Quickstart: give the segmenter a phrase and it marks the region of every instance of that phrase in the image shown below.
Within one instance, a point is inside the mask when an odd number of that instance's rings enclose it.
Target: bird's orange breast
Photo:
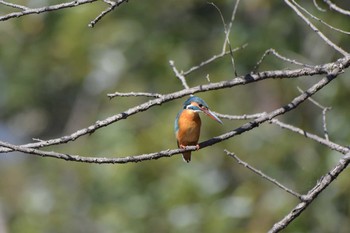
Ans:
[[[179,129],[176,136],[178,141],[179,145],[185,145],[183,146],[192,145],[196,145],[198,142],[200,133],[201,121],[198,113],[195,112],[190,110],[183,110],[179,117],[179,119],[178,123]]]

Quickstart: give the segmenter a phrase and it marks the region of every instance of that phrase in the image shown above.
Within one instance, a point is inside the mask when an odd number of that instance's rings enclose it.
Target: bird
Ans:
[[[200,98],[196,96],[191,96],[184,102],[182,110],[180,110],[176,117],[174,126],[175,130],[175,134],[177,141],[178,148],[184,149],[188,146],[196,146],[198,151],[199,147],[198,140],[199,140],[201,124],[201,120],[198,113],[203,113],[223,125],[223,122],[211,111],[210,111],[208,106],[205,101]],[[182,152],[183,160],[188,163],[191,161],[191,151],[187,151],[183,153]]]

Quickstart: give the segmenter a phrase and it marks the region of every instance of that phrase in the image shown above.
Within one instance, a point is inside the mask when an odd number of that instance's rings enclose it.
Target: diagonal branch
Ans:
[[[345,31],[335,27],[329,24],[315,16],[308,11],[300,5],[293,0],[293,3],[300,9],[308,15],[315,20],[316,20],[333,30],[344,34],[350,35],[350,32],[349,31]]]
[[[16,18],[32,14],[40,14],[46,12],[59,10],[67,8],[70,8],[89,3],[97,2],[99,0],[77,0],[69,2],[58,4],[36,8],[31,8],[24,6],[16,4],[5,2],[7,1],[0,0],[0,4],[2,4],[10,7],[15,8],[22,10],[22,11],[17,12],[13,12],[2,16],[0,16],[0,21],[5,21],[12,18]],[[102,11],[95,19],[90,22],[88,26],[90,27],[94,27],[96,23],[102,19],[105,15],[112,11],[117,7],[123,3],[128,2],[128,0],[105,0],[103,1],[109,5],[109,6],[106,10]]]
[[[88,26],[92,28],[93,27],[95,26],[97,22],[98,22],[106,15],[120,5],[125,2],[128,2],[128,0],[116,0],[118,1],[112,0],[102,0],[109,5],[110,5],[107,9],[101,12],[95,19],[90,22]]]
[[[232,56],[231,54],[247,47],[249,45],[247,44],[243,44],[243,45],[234,49],[228,51],[224,51],[219,54],[215,55],[208,59],[202,62],[198,65],[192,67],[186,71],[183,72],[184,77],[185,76],[195,71],[212,62],[227,55],[231,55]]]
[[[339,7],[335,4],[333,3],[329,0],[323,0],[325,3],[329,5],[330,9],[331,9],[345,15],[350,16],[350,11],[345,10]]]
[[[278,70],[274,71],[266,71],[239,77],[232,80],[202,85],[179,91],[163,95],[158,98],[150,100],[116,115],[111,116],[103,120],[96,121],[95,124],[91,125],[86,128],[81,129],[70,135],[62,136],[63,137],[23,145],[24,147],[37,148],[66,143],[73,141],[82,136],[92,133],[98,129],[105,127],[113,123],[127,118],[137,113],[145,111],[152,107],[192,94],[211,90],[215,90],[237,86],[273,78],[295,78],[303,76],[308,76],[331,73],[334,75],[329,75],[330,77],[335,76],[342,72],[343,70],[350,66],[350,57],[342,58],[333,63],[329,63],[313,68],[306,68],[291,70],[286,70],[282,71]],[[0,148],[0,153],[12,151],[7,148]]]
[[[340,153],[344,154],[350,151],[350,149],[347,147],[342,146],[331,141],[329,139],[320,137],[314,134],[308,132],[302,129],[292,125],[282,122],[279,120],[274,118],[270,120],[270,123],[274,124],[284,129],[286,129],[299,134],[305,137],[313,140],[323,145],[328,147],[329,149],[340,152]],[[227,115],[214,112],[215,114],[216,115],[220,118],[231,120],[240,120],[255,119],[259,117],[261,117],[267,114],[268,113],[259,113],[248,115],[234,116],[236,115]],[[309,100],[311,99],[310,97]]]
[[[271,48],[267,50],[266,50],[262,56],[253,69],[254,73],[255,72],[257,71],[259,67],[268,55],[272,54],[283,61],[288,62],[292,64],[293,64],[305,67],[313,68],[314,66],[306,64],[296,61],[296,60],[285,57],[279,54],[275,49]]]
[[[332,150],[338,151],[339,152],[343,154],[348,153],[350,150],[349,148],[345,147],[330,141],[326,139],[320,137],[314,134],[312,134],[304,130],[299,128],[282,122],[276,119],[272,119],[271,122],[272,123],[284,129],[287,129],[295,133],[297,133],[304,136],[305,137],[313,140],[321,144],[326,146]]]
[[[317,0],[313,0],[313,3],[316,8],[317,9],[322,12],[326,12],[326,10],[322,8],[317,4]]]
[[[73,1],[64,3],[47,6],[42,7],[38,8],[27,8],[22,6],[23,11],[18,12],[14,12],[1,16],[0,17],[0,21],[5,21],[12,18],[16,18],[32,14],[38,14],[50,11],[54,11],[67,8],[75,7],[81,5],[98,1],[99,0],[77,0]],[[0,2],[4,4],[3,0],[2,2]]]
[[[72,161],[92,163],[118,163],[139,162],[144,160],[157,159],[163,157],[167,157],[187,151],[193,151],[198,150],[197,146],[189,146],[184,149],[167,150],[159,152],[134,156],[130,156],[122,158],[112,158],[90,157],[84,157],[76,155],[62,154],[63,153],[41,151],[33,148],[35,143],[19,146],[12,145],[5,142],[0,142],[0,146],[3,146],[2,152],[20,151],[20,152],[37,155],[45,157],[50,157]],[[199,144],[199,148],[202,149],[241,134],[257,127],[261,124],[269,121],[275,117],[286,113],[294,109],[311,96],[320,90],[334,79],[336,78],[339,73],[339,69],[336,69],[300,95],[294,98],[290,103],[245,124],[240,127],[226,133],[203,142]],[[56,141],[49,141],[51,140],[37,143],[35,147],[43,147]],[[175,96],[168,96],[168,101]],[[63,139],[54,139],[59,141]],[[161,104],[161,102],[157,102],[155,103]],[[69,136],[66,140],[70,140]],[[146,105],[144,104],[139,106]],[[90,129],[88,128],[83,130]]]
[[[325,43],[343,55],[344,57],[349,56],[350,56],[349,53],[344,50],[335,44],[329,39],[313,24],[300,12],[296,6],[292,4],[289,0],[284,0],[287,5],[294,10],[297,15],[306,22],[307,25],[310,26],[313,31],[318,34],[321,39],[325,41]]]
[[[174,71],[176,77],[180,80],[182,84],[185,89],[189,89],[189,87],[186,80],[185,75],[184,76],[183,72],[179,72],[177,69],[173,60],[170,60],[169,63],[173,70],[173,73]]]
[[[19,9],[24,10],[30,10],[30,8],[17,4],[11,3],[1,0],[0,1],[1,5],[2,4],[10,7]]]
[[[231,61],[235,76],[237,77],[237,72],[235,66],[235,62],[232,49],[231,43],[229,39],[230,32],[233,24],[240,0],[236,0],[235,6],[234,6],[229,24],[230,25],[227,25],[224,18],[222,13],[220,9],[215,3],[211,2],[208,4],[211,4],[218,12],[221,18],[224,28],[225,38],[221,54],[223,54],[226,52],[226,48],[228,45],[231,58]]]
[[[311,98],[308,100],[318,107],[322,109],[322,122],[324,134],[326,140],[329,141],[329,137],[327,127],[326,115],[327,111],[331,110],[331,107],[326,107],[322,105],[312,98]],[[303,91],[299,88],[298,86],[298,90],[301,91]]]
[[[283,219],[276,223],[274,225],[268,232],[273,233],[279,232],[285,228],[296,218],[308,207],[308,205],[312,203],[323,190],[327,188],[327,186],[331,184],[344,169],[349,165],[350,161],[350,153],[348,153],[342,157],[334,168],[322,177],[320,181],[318,181],[316,185],[305,195],[303,195],[303,201],[302,201],[286,215]]]
[[[241,160],[238,156],[233,153],[228,151],[229,150],[224,150],[226,153],[228,155],[237,161],[237,163],[247,168],[264,179],[265,179],[274,184],[283,190],[291,194],[301,200],[302,200],[302,195],[286,187],[277,181],[259,170],[255,168],[249,164]]]

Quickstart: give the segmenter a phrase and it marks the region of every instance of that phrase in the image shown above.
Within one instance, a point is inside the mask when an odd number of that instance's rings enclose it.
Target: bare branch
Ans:
[[[185,77],[186,76],[191,73],[214,61],[227,55],[231,55],[232,52],[235,52],[240,50],[243,49],[249,45],[247,44],[245,44],[241,46],[236,48],[231,51],[226,51],[226,52],[215,55],[207,60],[206,60],[202,62],[198,65],[192,67],[188,70],[182,73]]]
[[[67,8],[70,8],[89,3],[97,2],[99,0],[77,0],[69,2],[58,4],[36,8],[29,8],[25,6],[20,5],[6,2],[7,1],[0,0],[0,4],[1,4],[22,10],[22,11],[17,12],[13,12],[2,16],[0,16],[0,21],[5,21],[12,18],[16,18],[32,14],[40,14],[46,12],[59,10]],[[104,2],[111,6],[107,8],[107,9],[100,13],[95,19],[90,22],[88,26],[93,28],[95,24],[99,21],[107,14],[116,8],[116,7],[125,2],[128,2],[128,0],[119,0],[115,1],[111,0],[104,0]]]
[[[274,184],[283,190],[291,194],[301,200],[302,200],[302,195],[286,187],[280,183],[276,180],[265,174],[259,170],[255,168],[247,163],[243,161],[237,156],[233,153],[225,149],[226,154],[235,159],[238,163],[239,164],[247,168],[252,171],[256,174],[260,176],[264,179],[265,179]]]
[[[186,79],[184,75],[183,76],[183,72],[180,73],[175,66],[175,64],[173,60],[170,60],[169,63],[173,70],[173,73],[174,71],[176,77],[180,80],[182,84],[185,89],[189,89],[189,87],[186,81]]]
[[[321,39],[327,44],[335,50],[342,54],[344,57],[349,56],[349,53],[344,50],[335,44],[329,39],[314,25],[300,12],[296,6],[292,4],[289,0],[284,0],[287,5],[294,10],[299,17],[303,19],[306,23],[314,32],[318,34]]]
[[[230,22],[228,26],[227,25],[225,21],[222,13],[220,9],[212,2],[210,4],[214,6],[214,7],[218,12],[220,16],[224,27],[225,37],[225,38],[221,54],[224,54],[226,50],[226,46],[228,45],[231,59],[231,61],[235,76],[237,77],[237,74],[235,66],[235,62],[234,58],[231,44],[229,39],[229,35],[232,27],[236,12],[237,12],[238,7],[240,0],[237,0],[235,4],[235,6],[232,13]]]
[[[111,99],[117,97],[132,97],[130,96],[135,97],[139,96],[150,97],[161,98],[162,96],[161,94],[157,93],[153,93],[137,92],[131,92],[127,93],[115,92],[116,93],[111,93],[106,95]]]
[[[317,3],[317,0],[313,0],[314,5],[318,10],[322,12],[326,12],[326,10],[321,8]]]
[[[332,150],[338,151],[339,152],[343,154],[347,153],[350,149],[330,141],[327,137],[323,138],[292,125],[284,123],[277,119],[271,119],[270,122],[284,129],[287,129],[291,131],[299,134],[315,141],[321,144],[326,146]],[[237,116],[231,115],[227,115],[214,112],[219,118],[231,120],[240,120],[255,119],[268,114],[266,113],[259,113],[248,115]],[[324,109],[328,109],[330,108],[326,108]],[[310,97],[309,100],[311,99]]]
[[[97,22],[98,22],[106,15],[120,5],[125,2],[128,2],[128,0],[116,0],[118,1],[112,0],[103,0],[103,1],[111,6],[107,8],[107,9],[101,12],[95,19],[90,22],[88,26],[92,28],[93,27],[95,26]]]
[[[331,107],[326,107],[322,105],[312,98],[309,98],[310,103],[311,102],[321,109],[322,109],[322,122],[325,139],[328,141],[329,140],[328,129],[327,131],[326,115],[327,111],[331,110]],[[298,87],[298,89],[301,93],[303,91],[302,89]]]
[[[339,152],[343,154],[348,153],[350,150],[349,148],[342,146],[323,138],[299,128],[282,122],[276,119],[273,119],[272,118],[271,123],[275,124],[284,129],[287,129],[293,132],[297,133],[315,141],[321,144],[326,146],[332,150],[338,151]]]
[[[328,111],[332,108],[324,108],[322,111],[322,115],[323,127],[324,135],[326,140],[329,141],[329,137],[327,127],[326,115],[327,111]]]
[[[323,0],[325,3],[329,5],[330,9],[331,9],[338,12],[339,13],[349,16],[350,16],[350,11],[345,10],[339,7],[335,4],[333,3],[329,0]]]
[[[312,69],[310,68],[306,68],[291,70],[286,70],[266,71],[239,77],[226,81],[201,85],[184,90],[162,95],[161,97],[151,100],[120,113],[109,117],[103,120],[96,121],[95,124],[89,126],[89,127],[81,129],[72,134],[41,142],[31,143],[23,145],[24,147],[37,148],[66,143],[73,141],[82,136],[90,134],[99,129],[107,126],[113,123],[127,118],[137,113],[145,111],[152,107],[192,94],[211,90],[215,90],[237,86],[260,81],[267,79],[286,78],[297,78],[303,76],[308,76],[324,74],[329,74],[330,80],[322,79],[321,87],[325,85],[345,69],[350,66],[350,57],[342,58],[333,63],[329,63],[318,66]],[[279,115],[296,106],[292,103],[279,110],[280,113],[276,113]],[[0,147],[0,153],[9,152],[9,149]],[[261,121],[262,116],[258,122],[252,122],[253,124],[260,123],[266,120],[265,118]],[[271,120],[271,116],[267,115]],[[295,102],[298,103],[298,98]],[[311,92],[312,95],[315,92]],[[309,97],[308,95],[303,97]],[[244,127],[250,126],[248,125]]]
[[[2,4],[10,7],[19,9],[24,10],[30,10],[30,8],[17,4],[11,3],[1,0],[0,0],[0,4]]]
[[[267,114],[266,112],[262,113],[251,114],[237,115],[231,115],[223,114],[215,112],[214,111],[215,115],[216,115],[220,118],[231,120],[242,120],[255,119],[259,117],[261,117]]]
[[[130,156],[122,158],[110,158],[112,159],[97,157],[83,157],[75,155],[64,154],[55,152],[47,152],[35,149],[33,147],[42,147],[55,144],[63,143],[75,139],[83,134],[86,134],[85,130],[92,131],[96,130],[96,126],[93,126],[86,129],[80,130],[83,132],[77,131],[81,134],[63,137],[58,139],[41,142],[18,146],[12,145],[2,141],[0,144],[4,148],[0,150],[0,152],[5,152],[18,151],[30,154],[33,154],[45,157],[50,157],[72,161],[94,163],[118,163],[139,162],[144,160],[157,159],[161,157],[170,156],[187,151],[193,151],[198,150],[197,146],[187,146],[186,149],[181,149],[169,150],[148,154],[134,156]],[[200,143],[198,148],[202,149],[241,134],[247,131],[249,131],[257,127],[262,123],[267,122],[276,117],[292,110],[320,90],[338,76],[339,69],[336,69],[300,95],[296,97],[288,104],[256,119],[245,124],[240,127],[221,135]],[[166,102],[176,98],[174,96],[169,96],[163,95],[163,101]],[[149,100],[148,105],[142,104],[136,107],[141,112],[142,107],[146,107],[142,111],[149,108]],[[162,102],[161,98],[150,101],[157,101],[153,104],[161,104]],[[106,126],[107,123],[101,122],[103,123],[99,123],[99,127]],[[126,113],[124,112],[120,117],[126,118]],[[188,90],[184,90],[183,92]]]
[[[349,31],[345,31],[338,28],[332,26],[315,16],[308,11],[300,5],[293,0],[293,2],[296,6],[307,14],[312,18],[315,20],[316,20],[323,24],[329,28],[335,31],[348,35],[350,35],[350,32]]]
[[[74,1],[68,2],[54,5],[37,8],[33,8],[33,9],[17,5],[18,6],[17,8],[23,9],[23,11],[10,13],[3,16],[0,16],[0,21],[4,21],[12,18],[16,18],[32,14],[38,14],[51,11],[54,11],[67,8],[75,7],[81,5],[98,1],[99,0],[76,0]],[[4,4],[3,0],[2,2],[0,2]]]
[[[321,109],[328,108],[330,107],[326,107],[322,105],[312,98],[309,98],[309,101]],[[298,90],[301,94],[303,91],[305,90],[303,90],[299,87],[297,87]]]
[[[313,68],[314,66],[302,63],[292,59],[290,59],[279,54],[275,49],[271,48],[267,50],[266,50],[263,55],[257,63],[253,69],[253,72],[256,72],[266,57],[272,53],[274,55],[278,58],[286,62],[290,62],[289,63],[305,67]]]
[[[320,181],[318,181],[316,185],[308,192],[308,194],[302,196],[303,201],[302,201],[283,218],[283,219],[276,223],[274,225],[268,232],[273,233],[279,232],[285,228],[296,218],[306,209],[308,205],[312,203],[323,190],[334,181],[341,172],[349,165],[350,161],[350,153],[348,153],[342,157],[334,168],[323,176]]]
[[[146,154],[134,156],[130,156],[117,158],[97,157],[86,157],[77,155],[73,155],[62,153],[55,152],[51,151],[46,151],[30,148],[23,146],[18,146],[14,145],[4,142],[0,141],[0,146],[7,148],[11,151],[16,151],[24,153],[29,154],[35,155],[43,157],[48,157],[70,161],[86,163],[107,164],[120,164],[134,162],[138,162],[148,160],[157,159],[163,157],[169,157],[175,154],[178,154],[184,151],[184,149],[166,150],[155,153]]]
[[[227,27],[224,21],[222,16],[222,19],[225,26],[225,39],[222,51],[222,53],[225,53],[226,49],[226,46],[229,45],[230,47],[230,51],[232,51],[230,42],[229,37],[232,27],[236,14],[240,0],[236,0],[236,2],[232,12],[231,19]],[[232,54],[231,55],[232,57]]]

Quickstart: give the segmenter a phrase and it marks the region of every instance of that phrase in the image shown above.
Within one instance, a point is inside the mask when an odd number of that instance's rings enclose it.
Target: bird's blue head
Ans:
[[[205,101],[200,98],[196,96],[192,96],[186,100],[183,105],[183,109],[194,110],[192,111],[198,112],[202,112],[214,120],[220,123],[221,124],[223,124],[221,120],[212,112],[210,111],[208,106]]]

